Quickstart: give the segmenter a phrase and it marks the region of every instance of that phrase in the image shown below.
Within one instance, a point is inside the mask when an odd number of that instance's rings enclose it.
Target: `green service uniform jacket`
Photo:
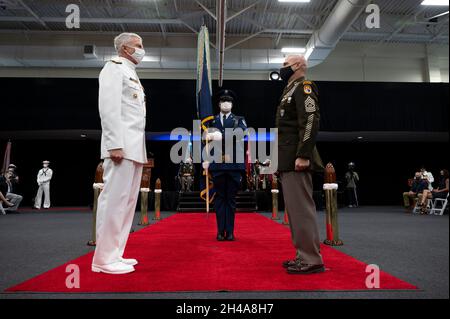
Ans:
[[[278,107],[276,117],[276,126],[278,129],[278,171],[282,172],[295,171],[295,162],[297,158],[309,159],[311,163],[310,170],[317,172],[323,171],[324,167],[321,159],[316,147],[316,139],[319,129],[320,115],[318,97],[318,89],[314,82],[308,81],[303,78],[299,78],[291,83],[285,88]]]

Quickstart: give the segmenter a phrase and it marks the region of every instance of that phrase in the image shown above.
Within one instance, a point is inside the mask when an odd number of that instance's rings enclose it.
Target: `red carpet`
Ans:
[[[216,229],[214,213],[207,219],[205,214],[177,214],[131,235],[125,257],[133,257],[138,259],[140,263],[134,273],[119,276],[91,273],[90,268],[92,253],[87,254],[18,285],[7,289],[7,291],[52,292],[175,292],[184,291],[291,291],[314,290],[366,290],[366,264],[327,246],[321,247],[327,269],[325,273],[306,276],[288,276],[281,266],[282,261],[294,255],[293,249],[288,228],[258,214],[237,214],[236,242],[215,242]],[[418,289],[412,285],[385,273],[381,273],[380,289]],[[80,289],[68,289],[65,285],[67,264],[77,264],[80,268]]]

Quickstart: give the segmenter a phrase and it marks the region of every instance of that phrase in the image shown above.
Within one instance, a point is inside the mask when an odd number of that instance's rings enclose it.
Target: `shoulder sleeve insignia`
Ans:
[[[308,97],[305,101],[305,109],[307,113],[311,113],[316,111],[316,105],[315,100],[308,96]]]
[[[308,95],[312,93],[312,89],[310,84],[305,84],[304,87],[304,93]]]

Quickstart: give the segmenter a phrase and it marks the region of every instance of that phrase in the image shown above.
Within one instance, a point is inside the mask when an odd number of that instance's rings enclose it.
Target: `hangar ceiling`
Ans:
[[[96,42],[99,61],[86,59],[80,53],[82,49],[79,44],[50,45],[44,46],[32,41],[40,37],[54,38],[61,37],[85,39],[89,37],[108,37],[109,41],[114,34],[127,31],[136,32],[152,40],[145,43],[149,53],[145,61],[145,67],[174,68],[195,68],[195,59],[186,59],[195,54],[195,35],[203,23],[209,28],[212,45],[218,51],[225,50],[225,65],[232,69],[268,69],[273,64],[279,64],[280,51],[286,43],[307,48],[315,47],[311,57],[314,65],[323,61],[339,41],[381,44],[385,43],[434,44],[448,44],[448,6],[423,6],[421,0],[361,0],[311,0],[307,3],[288,3],[275,0],[57,0],[0,0],[0,65],[7,66],[68,67],[80,66],[80,58],[84,67],[97,67],[114,54],[111,44],[102,45]],[[381,17],[380,29],[368,29],[365,23],[367,16],[364,10],[368,3],[379,5]],[[66,29],[66,6],[73,3],[79,6],[81,21],[79,29]],[[216,31],[220,16],[218,9],[221,3],[225,3],[226,33],[225,48],[218,48],[219,43]],[[317,42],[321,31],[337,43],[329,44]],[[329,28],[341,20],[343,24],[333,30]],[[263,39],[263,48],[255,44]],[[220,66],[220,58],[213,62]],[[322,30],[327,24],[329,20],[328,30]],[[62,57],[59,60],[51,56]]]

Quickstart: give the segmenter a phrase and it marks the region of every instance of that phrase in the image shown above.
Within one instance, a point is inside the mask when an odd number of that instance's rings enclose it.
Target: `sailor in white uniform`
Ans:
[[[104,171],[103,175],[104,187],[98,199],[97,217],[96,248],[92,264],[92,271],[113,274],[124,274],[134,271],[137,260],[123,258],[125,248],[133,221],[142,176],[143,164],[147,162],[145,133],[146,117],[146,100],[144,90],[135,71],[136,65],[140,63],[145,55],[141,37],[132,33],[123,33],[115,38],[114,44],[119,56],[106,63],[99,76],[99,110],[102,128],[101,149],[101,157],[104,161],[103,165]]]
[[[44,209],[49,209],[51,204],[50,199],[50,182],[52,178],[53,174],[52,169],[48,167],[50,162],[45,160],[43,163],[43,168],[38,171],[37,178],[37,183],[39,186],[35,200],[34,208],[41,209],[42,201],[42,196],[44,193],[44,206],[43,204]]]

